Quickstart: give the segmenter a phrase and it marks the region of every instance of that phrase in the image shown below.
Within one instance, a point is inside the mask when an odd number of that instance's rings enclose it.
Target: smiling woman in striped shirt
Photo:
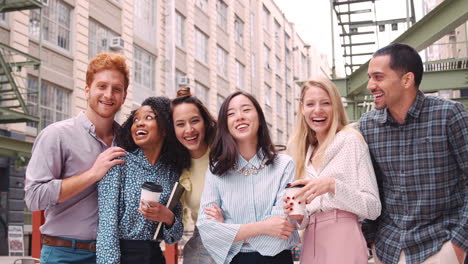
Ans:
[[[294,179],[295,169],[292,159],[288,156],[277,153],[271,141],[264,115],[257,101],[249,94],[242,92],[235,92],[228,97],[221,106],[218,118],[218,129],[212,145],[210,156],[210,169],[206,175],[204,191],[202,196],[197,224],[204,244],[216,263],[238,263],[247,264],[278,263],[285,264],[292,263],[291,249],[298,243],[299,237],[292,223],[288,221],[283,212],[281,199],[286,184]]]

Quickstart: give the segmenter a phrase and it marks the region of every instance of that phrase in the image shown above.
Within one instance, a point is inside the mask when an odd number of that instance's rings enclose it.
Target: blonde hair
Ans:
[[[346,114],[338,91],[335,85],[329,79],[323,78],[319,78],[320,79],[306,81],[302,86],[296,124],[294,132],[288,144],[288,151],[295,161],[296,167],[296,178],[303,178],[305,174],[305,161],[308,147],[317,144],[317,138],[314,131],[308,126],[302,113],[304,97],[308,89],[313,87],[320,88],[327,92],[330,98],[332,106],[333,116],[329,131],[324,141],[317,150],[316,156],[321,163],[324,154],[328,146],[333,140],[336,134],[348,124],[348,118]]]

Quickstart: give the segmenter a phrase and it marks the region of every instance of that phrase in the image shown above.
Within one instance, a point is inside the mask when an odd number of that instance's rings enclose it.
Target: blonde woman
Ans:
[[[298,221],[299,229],[305,229],[301,259],[301,263],[367,263],[367,247],[360,226],[359,220],[366,219],[375,219],[380,215],[381,207],[376,180],[367,145],[360,134],[348,125],[348,120],[337,89],[331,81],[327,79],[308,81],[302,87],[297,123],[295,132],[289,143],[291,154],[297,166],[297,180],[293,182],[293,186],[301,184],[306,185],[293,197],[283,197],[285,213],[290,212],[290,198],[307,203],[305,216],[291,216]]]

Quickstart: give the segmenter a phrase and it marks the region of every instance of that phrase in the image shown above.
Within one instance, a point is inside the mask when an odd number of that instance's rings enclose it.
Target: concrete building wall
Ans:
[[[196,1],[179,0],[167,1],[156,1],[153,9],[155,28],[154,39],[147,40],[142,28],[135,28],[136,7],[140,1],[120,0],[98,0],[94,1],[74,0],[51,0],[52,5],[59,3],[70,8],[69,48],[65,49],[57,46],[54,40],[44,40],[39,55],[39,40],[30,33],[31,11],[12,12],[8,14],[7,21],[0,21],[0,31],[1,41],[41,59],[41,74],[43,82],[69,92],[68,118],[85,109],[87,105],[84,92],[85,85],[85,74],[90,56],[91,26],[95,24],[106,29],[113,36],[121,37],[125,44],[122,50],[110,50],[124,54],[131,70],[131,80],[126,102],[116,118],[118,122],[124,121],[127,114],[141,103],[136,95],[140,92],[135,86],[135,48],[141,49],[154,59],[151,75],[154,85],[154,92],[148,95],[165,95],[172,98],[180,87],[175,79],[183,74],[189,79],[195,95],[203,97],[202,92],[207,93],[205,102],[212,113],[217,116],[219,105],[226,96],[237,90],[243,90],[253,94],[260,102],[267,116],[273,138],[276,143],[284,144],[292,131],[293,116],[297,109],[297,100],[299,89],[296,82],[315,76],[330,74],[322,57],[295,32],[294,25],[287,20],[282,12],[272,0],[253,0],[249,1],[233,0],[207,0],[203,7],[199,7]],[[204,63],[196,58],[196,37],[195,28],[208,37],[207,51],[208,60]],[[4,125],[3,129],[25,134],[32,140],[37,132],[24,124]],[[180,46],[176,44],[176,13],[184,16],[184,45]],[[223,70],[218,67],[218,48],[223,49],[227,54],[225,62],[227,69],[226,74],[220,74]],[[226,7],[226,27],[218,25],[218,10],[220,4]],[[28,77],[37,78],[38,72],[26,70],[23,73],[26,87]],[[242,41],[237,40],[236,30],[239,20],[243,26]],[[238,81],[239,67],[243,75],[242,80]],[[104,45],[101,40],[97,45]],[[265,9],[269,14],[266,18]]]

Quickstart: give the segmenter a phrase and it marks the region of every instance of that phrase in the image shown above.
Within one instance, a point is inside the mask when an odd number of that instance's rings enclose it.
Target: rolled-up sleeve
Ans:
[[[242,246],[243,241],[233,242],[240,228],[240,224],[228,224],[219,222],[208,218],[204,211],[205,208],[212,207],[213,203],[215,203],[221,206],[220,196],[216,184],[216,176],[211,173],[210,170],[207,170],[204,189],[201,200],[197,224],[202,240],[203,244],[216,263],[229,263],[232,258],[239,252]]]
[[[25,200],[26,204],[31,211],[45,210],[47,208],[56,204],[60,194],[61,188],[61,175],[63,160],[65,154],[62,148],[60,135],[54,130],[45,128],[36,139],[34,144],[30,161],[26,170],[25,191]]]

